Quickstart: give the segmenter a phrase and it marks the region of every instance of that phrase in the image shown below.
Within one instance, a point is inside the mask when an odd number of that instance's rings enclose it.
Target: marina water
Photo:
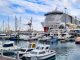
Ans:
[[[80,45],[75,44],[75,42],[70,42],[62,43],[59,41],[57,42],[55,42],[51,43],[51,49],[54,49],[56,52],[57,53],[56,56],[55,60],[80,60],[80,50],[79,52],[80,48]],[[27,47],[27,41],[15,41],[15,44],[20,47]],[[5,40],[8,41],[10,40]],[[1,39],[0,41],[2,41]],[[54,58],[54,57],[53,56],[53,58]],[[50,58],[50,60],[51,60],[51,59]],[[53,60],[53,59],[52,58],[52,60]]]

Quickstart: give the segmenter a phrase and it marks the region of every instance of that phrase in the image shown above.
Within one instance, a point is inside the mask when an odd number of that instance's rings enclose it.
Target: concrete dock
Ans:
[[[0,56],[0,60],[17,60],[17,59],[5,56]]]

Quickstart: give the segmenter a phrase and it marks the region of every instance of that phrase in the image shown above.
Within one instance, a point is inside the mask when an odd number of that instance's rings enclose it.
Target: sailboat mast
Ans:
[[[4,31],[4,19],[3,21],[3,33]]]
[[[21,31],[21,17],[20,15],[20,20],[19,31]]]
[[[8,17],[8,32],[9,30],[9,15]]]
[[[30,32],[32,29],[32,16],[30,22],[31,23],[30,26]]]
[[[15,15],[15,31],[17,31],[17,17]]]

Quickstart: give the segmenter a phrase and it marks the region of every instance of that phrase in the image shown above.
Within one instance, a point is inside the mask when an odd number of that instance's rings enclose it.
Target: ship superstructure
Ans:
[[[49,32],[58,33],[57,30],[60,30],[60,32],[65,32],[67,30],[72,29],[76,29],[77,27],[78,22],[79,24],[78,20],[74,20],[76,19],[71,16],[67,14],[60,11],[54,10],[56,11],[49,12],[45,14],[46,17],[44,22],[42,22],[42,25],[44,29],[44,32]]]

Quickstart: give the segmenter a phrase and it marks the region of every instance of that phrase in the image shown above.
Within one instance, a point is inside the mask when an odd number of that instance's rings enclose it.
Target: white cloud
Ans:
[[[55,2],[53,6],[53,1],[43,1],[48,5],[43,5],[30,2],[21,0],[20,1],[16,0],[10,0],[10,3],[18,4],[19,5],[25,8],[25,9],[29,9],[34,11],[37,12],[48,12],[55,8],[56,7]]]
[[[22,24],[23,24],[27,23],[30,19],[30,17],[33,17],[33,25],[34,29],[38,30],[42,30],[41,22],[44,21],[45,17],[46,16],[41,15],[43,16],[38,15],[40,14],[36,15],[32,13],[33,14],[28,13],[27,14],[25,10],[27,10],[27,9],[32,11],[36,13],[41,12],[48,13],[46,12],[53,11],[57,6],[58,10],[63,11],[64,11],[64,7],[67,7],[69,9],[67,10],[69,14],[75,16],[75,15],[78,16],[80,15],[79,11],[80,13],[80,10],[79,9],[75,9],[72,5],[76,3],[80,2],[80,0],[42,0],[42,2],[46,3],[44,4],[40,4],[29,2],[26,0],[27,1],[21,0],[0,0],[0,15],[6,15],[4,16],[12,15],[10,17],[12,18],[11,21],[12,24],[14,24],[14,17],[15,15],[19,17],[20,16],[22,16],[22,21],[23,19]],[[21,6],[22,7],[18,7],[14,9],[13,9],[9,7],[13,4],[16,4]],[[34,0],[35,2],[37,1],[35,0]],[[25,27],[24,27],[25,29],[27,28]]]
[[[19,7],[15,9],[15,12],[21,13],[25,13],[25,9],[21,7]]]
[[[5,12],[12,13],[12,9],[9,8],[8,6],[9,6],[8,2],[4,0],[0,0],[0,12],[4,12],[7,13]]]

